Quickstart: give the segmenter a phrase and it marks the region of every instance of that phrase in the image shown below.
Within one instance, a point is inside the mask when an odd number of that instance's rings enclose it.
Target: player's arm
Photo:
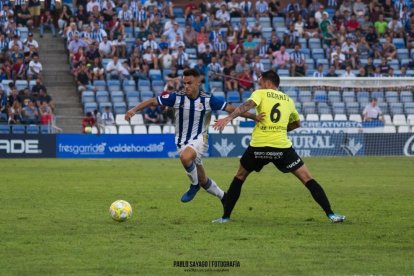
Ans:
[[[224,118],[222,119],[217,120],[213,127],[217,130],[223,130],[226,125],[232,120],[237,117],[245,113],[252,108],[256,106],[256,103],[252,100],[248,100],[248,101],[240,105],[239,107],[235,108],[233,112]],[[226,110],[227,112],[227,107]]]
[[[150,106],[158,106],[159,104],[156,98],[152,98],[140,103],[134,107],[127,111],[127,112],[125,115],[125,120],[129,121],[136,113]]]
[[[301,126],[300,122],[300,118],[299,114],[296,109],[294,104],[293,101],[291,103],[293,111],[290,115],[289,118],[289,122],[287,126],[287,131],[289,132],[300,127]]]
[[[300,121],[294,121],[296,122],[289,123],[287,127],[287,131],[289,132],[300,127],[301,125],[300,126]]]
[[[251,119],[257,122],[260,122],[262,119],[264,115],[262,114],[257,115],[249,112],[246,112],[242,114],[239,116],[246,118]],[[229,103],[226,107],[225,111],[231,114],[232,113],[236,110],[236,109],[237,108],[230,104]]]

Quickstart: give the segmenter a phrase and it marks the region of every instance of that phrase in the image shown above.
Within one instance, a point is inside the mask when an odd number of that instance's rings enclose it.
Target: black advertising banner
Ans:
[[[8,135],[0,135],[0,158],[52,158],[56,157],[56,135],[52,134],[31,135],[19,134],[10,134]]]

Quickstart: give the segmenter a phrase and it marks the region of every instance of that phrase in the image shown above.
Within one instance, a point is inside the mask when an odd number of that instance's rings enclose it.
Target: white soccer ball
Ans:
[[[87,125],[84,129],[84,131],[87,135],[88,134],[92,133],[92,127],[88,126]]]
[[[110,205],[109,211],[111,216],[115,221],[122,222],[128,220],[132,215],[132,208],[130,204],[127,201],[123,200],[118,200],[114,202]]]

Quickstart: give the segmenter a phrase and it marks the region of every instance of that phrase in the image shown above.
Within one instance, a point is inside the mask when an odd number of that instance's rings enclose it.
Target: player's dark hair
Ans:
[[[192,68],[190,69],[185,69],[183,72],[183,76],[192,76],[196,78],[197,78],[201,75],[199,73],[196,69],[192,69]]]
[[[276,72],[272,70],[268,70],[268,71],[263,72],[261,76],[262,78],[263,79],[271,81],[276,87],[279,87],[280,82],[280,78]]]

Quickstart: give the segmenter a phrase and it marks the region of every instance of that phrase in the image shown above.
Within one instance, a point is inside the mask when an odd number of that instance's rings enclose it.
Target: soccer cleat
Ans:
[[[329,214],[328,217],[333,223],[337,223],[342,222],[347,218],[344,216],[339,214],[331,213],[333,214]]]
[[[230,221],[230,218],[226,218],[220,217],[220,218],[213,220],[212,223],[226,223]]]
[[[196,184],[198,185],[190,185],[190,186],[189,190],[185,193],[183,195],[181,198],[181,201],[184,203],[191,201],[195,196],[199,190],[200,189],[200,185]]]

